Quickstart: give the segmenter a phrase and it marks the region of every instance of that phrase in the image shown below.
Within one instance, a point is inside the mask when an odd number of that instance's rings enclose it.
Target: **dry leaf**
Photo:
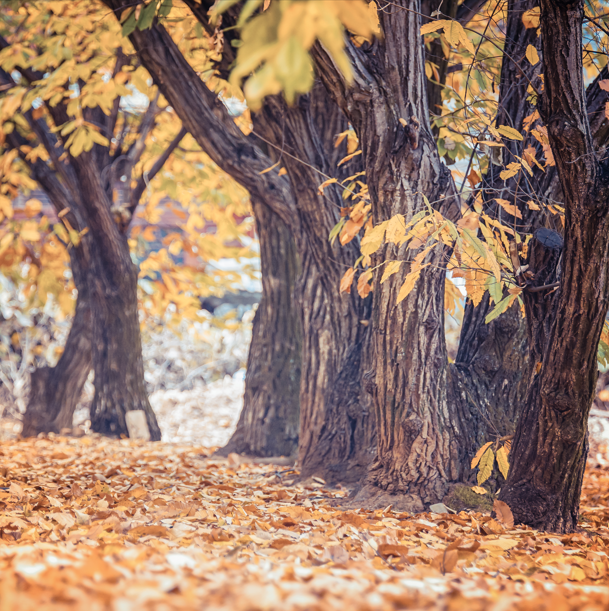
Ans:
[[[508,505],[504,502],[499,500],[495,500],[493,505],[493,509],[497,517],[498,521],[508,528],[512,528],[514,525],[514,517],[511,510]]]
[[[349,268],[345,273],[341,279],[340,284],[340,292],[350,293],[355,273],[355,268]]]

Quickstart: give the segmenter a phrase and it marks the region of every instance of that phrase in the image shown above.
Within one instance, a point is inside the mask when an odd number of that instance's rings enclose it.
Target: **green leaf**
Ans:
[[[136,26],[135,9],[133,9],[128,16],[124,22],[122,28],[122,35],[127,37],[135,30]]]
[[[346,221],[343,217],[335,226],[334,226],[330,232],[329,236],[329,240],[333,245],[342,228]]]
[[[144,30],[149,28],[153,23],[156,11],[157,0],[153,0],[141,10],[139,17],[137,21],[137,28],[140,30]]]
[[[497,457],[497,463],[500,471],[505,479],[507,479],[509,468],[509,463],[507,454],[503,445],[497,452],[496,459]]]
[[[493,276],[489,276],[486,281],[485,284],[494,303],[497,304],[501,302],[503,298],[503,290],[501,284],[497,282],[496,278]]]
[[[158,12],[159,19],[160,18],[164,18],[168,16],[172,8],[173,4],[173,0],[163,0]]]
[[[501,314],[506,311],[517,296],[515,295],[508,295],[498,303],[492,311],[487,315],[485,319],[485,323],[487,324],[496,318]]]
[[[482,457],[479,464],[479,471],[477,477],[478,486],[483,484],[487,480],[488,480],[492,473],[495,457],[495,456],[491,448],[489,447]]]

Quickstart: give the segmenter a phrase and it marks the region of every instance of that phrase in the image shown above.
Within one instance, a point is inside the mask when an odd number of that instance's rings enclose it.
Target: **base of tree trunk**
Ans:
[[[94,432],[113,437],[130,437],[125,415],[128,411],[141,410],[145,413],[151,441],[161,441],[161,432],[147,396],[144,379],[144,372],[137,298],[137,269],[129,262],[128,273],[123,275],[119,287],[105,277],[103,272],[90,279],[92,294],[93,336],[93,360],[95,393],[91,408],[91,427]]]

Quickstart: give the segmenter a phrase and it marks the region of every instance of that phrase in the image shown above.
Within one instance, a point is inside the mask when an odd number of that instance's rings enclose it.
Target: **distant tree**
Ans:
[[[122,111],[121,97],[133,94],[125,84],[134,68],[120,46],[120,38],[112,38],[112,31],[102,27],[93,33],[92,23],[99,15],[97,5],[79,3],[74,6],[55,7],[56,12],[33,4],[16,11],[3,11],[0,44],[1,117],[4,143],[12,159],[38,183],[52,202],[61,221],[55,228],[56,238],[63,241],[70,251],[74,281],[79,294],[72,330],[57,366],[34,373],[31,399],[24,421],[24,434],[58,429],[71,423],[71,416],[92,363],[95,376],[95,395],[91,409],[92,429],[104,434],[129,435],[124,415],[130,410],[144,410],[152,439],[160,439],[160,431],[145,392],[137,300],[137,270],[131,260],[126,231],[143,192],[185,134],[178,124],[177,133],[151,167],[136,178],[135,171],[160,111],[156,94],[140,120]],[[134,71],[130,78],[142,77]]]

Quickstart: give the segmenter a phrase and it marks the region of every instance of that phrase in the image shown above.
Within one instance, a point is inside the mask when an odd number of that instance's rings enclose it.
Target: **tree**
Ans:
[[[154,176],[186,133],[181,129],[151,168],[132,183],[134,170],[142,155],[146,140],[160,111],[155,98],[135,132],[133,121],[120,111],[120,97],[131,93],[124,85],[130,65],[118,44],[104,48],[104,30],[91,34],[91,20],[97,8],[80,4],[72,9],[81,19],[73,21],[67,6],[56,7],[57,14],[30,6],[23,18],[20,13],[6,13],[4,25],[13,41],[2,39],[2,115],[6,146],[13,151],[50,198],[63,224],[55,232],[70,245],[76,283],[82,308],[76,308],[79,314],[88,306],[91,311],[91,344],[96,392],[91,410],[93,430],[113,435],[128,434],[124,413],[130,410],[144,410],[152,439],[160,439],[160,432],[145,392],[137,302],[137,271],[131,260],[125,231],[148,181]],[[32,408],[39,407],[39,397],[45,395],[51,410],[41,419],[34,411],[25,430],[54,425],[63,407],[77,399],[88,372],[87,337],[71,333],[58,367],[35,377]],[[114,59],[112,70],[99,67]],[[26,40],[30,51],[26,54],[20,52]],[[42,105],[32,109],[35,100],[41,100]],[[82,319],[76,317],[77,331]],[[110,141],[116,135],[116,146]],[[19,80],[12,76],[19,71]]]
[[[542,0],[540,21],[543,51],[544,91],[537,107],[545,124],[564,198],[566,212],[564,242],[539,239],[534,261],[540,265],[534,272],[558,276],[559,289],[550,302],[540,307],[534,298],[526,301],[529,326],[539,324],[541,365],[532,380],[515,435],[513,467],[500,497],[512,507],[516,519],[539,528],[567,533],[577,527],[582,480],[587,454],[587,419],[594,396],[597,376],[596,354],[608,307],[607,270],[607,226],[609,211],[609,196],[606,158],[595,146],[586,107],[582,56],[583,2],[564,3]]]
[[[232,452],[256,456],[291,456],[296,452],[298,445],[301,338],[298,313],[294,302],[299,263],[294,243],[285,224],[263,204],[254,201],[253,206],[260,246],[262,285],[262,298],[254,318],[250,348],[248,355],[244,400],[244,405],[235,432],[226,446],[219,451],[219,455],[227,455]]]
[[[281,157],[290,178],[290,182],[272,168],[274,162],[236,127],[223,104],[194,71],[162,25],[154,23],[150,28],[134,29],[129,37],[141,60],[198,144],[220,167],[248,189],[253,200],[264,202],[290,228],[299,254],[302,273],[297,285],[303,343],[301,365],[299,460],[303,474],[320,474],[329,479],[359,479],[372,456],[372,418],[360,380],[366,365],[363,359],[368,339],[369,300],[362,302],[357,296],[341,297],[338,287],[342,268],[350,267],[357,256],[356,243],[342,249],[328,242],[328,234],[340,218],[341,199],[339,191],[333,186],[321,193],[317,190],[319,171],[331,176],[340,152],[324,145],[323,138],[333,138],[335,126],[346,124],[321,87],[309,97],[303,96],[296,107],[290,107],[279,97],[274,99],[274,106],[263,108],[259,117],[254,116],[254,135],[279,152],[286,151]],[[119,18],[129,6],[120,0],[106,2]],[[207,22],[206,10],[198,12],[192,9],[197,18]],[[287,129],[283,131],[278,116],[283,116]],[[339,261],[339,266],[327,266],[329,260]],[[332,150],[333,160],[326,157],[327,150]]]

